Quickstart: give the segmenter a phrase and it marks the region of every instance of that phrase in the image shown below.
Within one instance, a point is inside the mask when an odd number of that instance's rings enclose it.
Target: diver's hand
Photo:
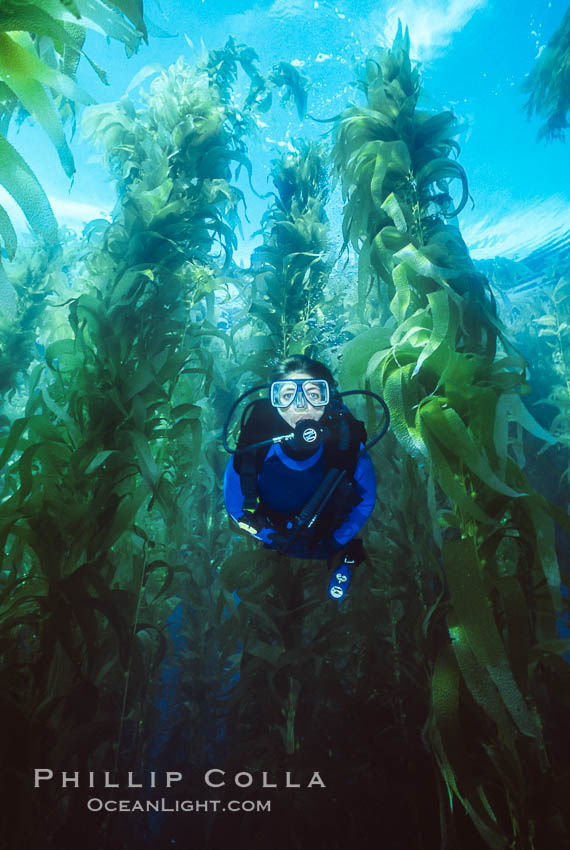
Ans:
[[[314,546],[313,536],[312,532],[304,528],[296,529],[292,528],[291,530],[287,530],[285,534],[282,534],[273,529],[269,536],[269,546],[283,553],[289,553],[293,554],[300,546],[303,551]]]
[[[268,525],[267,519],[259,510],[252,512],[246,511],[239,516],[236,520],[241,530],[267,543],[270,535],[273,531],[272,527]]]
[[[300,553],[312,552],[316,545],[314,538],[313,532],[305,528],[293,528],[285,533],[287,534],[281,534],[275,531],[270,535],[270,546],[283,553],[288,553],[298,557]]]
[[[280,552],[285,553],[290,543],[290,535],[282,535],[272,528],[269,532],[265,541],[268,546],[275,549]]]

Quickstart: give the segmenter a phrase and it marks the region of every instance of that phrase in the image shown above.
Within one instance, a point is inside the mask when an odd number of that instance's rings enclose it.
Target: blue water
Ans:
[[[569,162],[567,145],[536,141],[539,119],[526,120],[519,86],[562,19],[567,3],[563,0],[408,0],[402,2],[303,0],[275,0],[261,3],[171,0],[145,0],[145,12],[151,22],[150,31],[168,33],[169,37],[150,36],[148,46],[143,44],[136,55],[127,60],[122,45],[91,33],[85,51],[107,70],[110,85],[105,88],[85,61],[80,67],[79,81],[99,102],[119,99],[137,70],[155,61],[167,66],[182,54],[192,65],[205,49],[221,47],[229,35],[253,47],[260,57],[259,68],[265,74],[276,61],[294,62],[313,81],[308,110],[317,117],[333,116],[357,95],[351,87],[354,61],[361,59],[374,44],[390,44],[399,18],[411,29],[412,56],[421,62],[428,108],[452,108],[464,122],[461,161],[467,171],[476,208],[462,212],[460,224],[474,259],[501,256],[520,259],[545,242],[570,230],[570,188],[567,178]],[[62,171],[53,148],[37,128],[24,128],[11,136],[37,174],[53,202],[58,220],[80,229],[82,222],[111,210],[115,196],[105,170],[92,161],[94,150],[76,135],[71,145],[78,168],[72,188]],[[275,108],[264,119],[257,141],[250,144],[256,186],[265,190],[270,161],[290,138],[319,136],[326,127],[307,120],[300,124],[294,110]],[[246,265],[264,203],[249,195],[251,225],[246,224],[237,257]],[[339,219],[340,201],[331,203],[332,223]]]

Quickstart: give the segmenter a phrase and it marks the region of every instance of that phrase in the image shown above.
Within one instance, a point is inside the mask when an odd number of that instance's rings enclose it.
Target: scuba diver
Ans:
[[[233,412],[244,397],[266,387],[255,387],[240,396],[231,409],[224,426],[224,446],[233,456],[227,464],[224,479],[224,498],[227,511],[240,528],[263,542],[264,546],[298,558],[327,559],[329,568],[335,566],[328,590],[330,598],[339,601],[344,598],[354,569],[365,557],[362,541],[356,537],[375,507],[376,485],[374,469],[367,449],[384,435],[389,425],[388,408],[380,397],[367,391],[356,390],[341,394],[330,370],[322,363],[303,355],[296,355],[282,361],[272,373],[268,396],[249,403],[242,414],[240,431],[236,448],[231,450],[227,442],[227,428]],[[364,424],[355,418],[342,401],[342,395],[357,393],[374,396],[384,407],[385,421],[381,433],[368,443]]]

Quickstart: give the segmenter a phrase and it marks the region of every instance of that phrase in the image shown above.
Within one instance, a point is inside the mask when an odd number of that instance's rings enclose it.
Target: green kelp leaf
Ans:
[[[201,454],[202,442],[202,425],[200,419],[192,419],[188,421],[192,436],[192,457],[194,466],[197,470],[199,463]]]
[[[534,645],[530,648],[529,655],[531,661],[535,661],[544,657],[551,655],[564,655],[570,652],[570,638],[547,640]],[[569,673],[570,675],[570,668],[568,668]]]
[[[503,839],[496,831],[497,819],[493,811],[484,804],[479,794],[482,786],[476,786],[471,765],[472,757],[465,745],[465,731],[460,724],[460,694],[461,674],[455,654],[451,645],[443,646],[436,660],[432,681],[432,695],[433,717],[437,728],[430,728],[430,739],[435,745],[443,776],[451,799],[453,794],[460,800],[481,833],[488,839],[489,846],[502,849],[504,845]]]
[[[106,524],[98,541],[91,542],[90,544],[95,552],[97,543],[102,553],[107,552],[110,546],[114,545],[124,533],[130,532],[135,521],[138,512],[148,495],[148,489],[146,484],[141,482],[133,491],[126,494],[121,500],[111,522]]]
[[[88,476],[94,472],[102,466],[108,459],[112,455],[117,456],[120,454],[112,450],[99,451],[92,460],[84,471],[84,475]]]
[[[266,627],[270,633],[274,634],[278,639],[281,638],[280,630],[276,622],[271,616],[273,612],[265,607],[244,597],[242,597],[240,605],[259,623]],[[264,553],[266,558],[268,556]]]
[[[467,491],[463,479],[454,474],[444,454],[439,447],[437,441],[433,439],[429,431],[427,433],[422,431],[422,435],[429,450],[431,461],[431,467],[445,493],[465,514],[474,518],[483,523],[495,525],[495,520],[491,517],[487,516]],[[417,416],[421,425],[421,416]]]
[[[77,438],[79,435],[75,423],[66,410],[56,403],[50,395],[48,387],[44,386],[39,391],[43,402],[46,408],[53,414],[57,421],[65,423],[69,434],[73,437]]]
[[[372,278],[370,273],[369,256],[369,247],[366,242],[362,247],[358,259],[357,297],[357,314],[359,322],[364,322],[366,304],[372,284]]]
[[[428,278],[441,286],[447,292],[448,296],[454,299],[458,305],[461,305],[463,300],[460,295],[454,292],[447,281],[447,277],[453,277],[455,273],[450,269],[440,267],[435,265],[423,252],[408,241],[406,245],[399,247],[394,255],[394,262],[404,262],[419,276]]]
[[[267,560],[267,552],[261,548],[254,551],[242,552],[236,552],[225,559],[221,567],[220,574],[223,583],[229,591],[246,586],[255,582],[258,573],[264,570],[274,572],[274,568]]]
[[[341,387],[346,390],[364,386],[364,379],[370,372],[370,360],[379,352],[389,351],[391,330],[378,326],[360,331],[356,337],[345,344],[342,350],[342,358],[339,370],[339,379]]]
[[[65,43],[68,38],[64,26],[31,1],[24,5],[20,5],[16,8],[10,6],[6,9],[0,9],[0,32],[26,31],[33,35],[47,36],[55,42]]]
[[[156,559],[144,565],[144,577],[145,585],[148,590],[148,580],[152,573],[158,570],[164,570],[165,576],[152,577],[156,580],[156,583],[161,582],[160,590],[154,595],[153,600],[154,601],[164,594],[170,587],[174,578],[175,568],[167,562],[161,559]]]
[[[0,257],[0,316],[10,319],[15,318],[17,310],[17,297],[16,292],[11,282],[3,269]]]
[[[138,364],[134,375],[129,382],[128,389],[122,395],[123,402],[127,402],[143,393],[150,386],[159,391],[162,391],[157,382],[156,372],[151,363],[147,361],[143,361]],[[144,412],[146,415],[146,406]]]
[[[380,207],[389,215],[398,231],[404,234],[408,229],[408,225],[406,215],[399,200],[393,192],[391,192],[384,201]]]
[[[71,79],[75,79],[77,68],[81,54],[89,62],[103,82],[107,83],[105,74],[82,50],[85,37],[85,31],[83,27],[70,23],[64,24],[52,17],[34,3],[27,3],[25,7],[21,5],[17,10],[0,11],[0,31],[13,33],[24,31],[33,36],[43,36],[51,39],[59,52],[64,44],[62,74]]]
[[[277,645],[273,645],[261,640],[256,640],[252,643],[248,643],[247,648],[248,655],[249,654],[262,659],[274,667],[278,665],[279,661],[285,652],[284,647]]]
[[[48,368],[54,371],[67,372],[72,372],[82,364],[82,355],[73,339],[62,339],[48,345],[45,352],[45,357]]]
[[[127,55],[134,53],[137,49],[143,32],[137,32],[129,21],[124,18],[118,5],[113,2],[107,3],[102,0],[57,0],[34,0],[34,4],[39,7],[58,20],[78,22],[83,26],[95,31],[104,36],[117,39],[125,44]],[[116,4],[116,9],[111,7]]]
[[[422,350],[412,374],[414,377],[420,370],[423,363],[445,343],[448,343],[448,348],[453,348],[455,341],[455,332],[457,321],[452,328],[452,320],[450,308],[450,300],[445,292],[441,291],[428,294],[428,298],[432,319],[432,330],[429,341]]]
[[[269,80],[277,87],[283,87],[284,91],[282,95],[283,102],[287,102],[292,95],[296,106],[299,119],[302,120],[305,116],[307,107],[308,91],[310,84],[309,79],[298,71],[295,67],[286,62],[280,62],[275,64],[269,76]]]
[[[475,379],[479,366],[479,362],[476,356],[471,356],[467,357],[455,351],[451,351],[438,381],[438,387],[445,387],[447,396],[451,401],[453,407],[456,400],[458,404],[463,404],[463,397],[461,394],[464,386],[471,386],[475,383]]]
[[[410,281],[409,283],[406,263],[401,262],[392,270],[392,278],[395,288],[395,293],[390,303],[390,309],[392,313],[399,322],[403,322],[410,304],[411,294]]]
[[[473,540],[469,538],[460,541],[444,542],[442,553],[445,571],[451,594],[451,602],[457,615],[457,624],[451,631],[454,641],[466,641],[478,664],[487,672],[503,702],[520,731],[527,736],[540,739],[540,732],[515,681],[492,611],[491,605],[482,580],[480,563]],[[485,693],[480,693],[477,701],[493,699],[491,691],[482,677],[480,682]]]
[[[72,177],[75,172],[74,160],[66,141],[62,123],[43,86],[32,79],[13,73],[9,77],[8,83],[13,92],[18,96],[23,106],[44,130],[54,145],[65,173],[68,177]]]
[[[148,41],[148,36],[143,14],[143,0],[106,0],[110,5],[116,8],[124,14],[141,34],[146,41]]]
[[[555,437],[543,428],[532,416],[524,404],[520,396],[515,393],[502,393],[497,402],[495,424],[495,444],[497,448],[497,452],[500,457],[506,457],[507,452],[508,422],[512,421],[516,422],[535,437],[546,442],[551,445],[555,445],[557,441]]]
[[[27,33],[17,33],[10,36],[0,32],[0,75],[4,77],[7,83],[11,86],[11,79],[13,75],[33,80],[40,84],[48,87],[62,96],[86,105],[95,104],[94,99],[70,78],[46,64],[37,56],[32,39]]]
[[[524,500],[524,505],[534,527],[536,546],[539,558],[548,586],[554,608],[557,612],[562,611],[562,603],[560,591],[561,579],[555,543],[555,530],[551,515],[545,506],[541,505],[537,498],[530,497]]]
[[[0,455],[0,472],[2,472],[18,445],[22,435],[27,426],[28,418],[20,418],[15,420],[12,425],[2,452]]]
[[[379,384],[381,383],[380,378],[380,373],[383,365],[387,358],[392,355],[392,349],[388,346],[387,348],[377,351],[370,357],[364,377],[366,381],[375,381]]]
[[[173,180],[168,178],[154,188],[144,191],[137,191],[136,198],[132,196],[131,201],[140,214],[145,226],[150,229],[151,224],[156,220],[160,220],[164,209],[171,194],[173,186]]]
[[[201,417],[203,411],[200,406],[192,403],[183,403],[171,409],[171,414],[174,419],[177,419],[183,416],[189,419],[196,419]]]
[[[67,446],[67,442],[60,431],[46,415],[36,415],[30,417],[28,421],[29,430],[42,439],[60,443]]]
[[[501,739],[510,744],[515,736],[514,726],[493,682],[484,666],[479,660],[468,639],[465,629],[457,621],[456,616],[452,611],[448,616],[448,627],[452,642],[452,648],[466,685],[472,697],[490,719],[497,725]]]
[[[408,386],[414,364],[409,364],[405,367],[395,369],[386,379],[384,389],[385,399],[391,413],[391,429],[400,443],[410,455],[416,458],[428,458],[429,453],[416,423],[412,424],[407,420],[412,414],[409,398]]]
[[[60,64],[60,70],[66,76],[76,80],[80,60],[83,55],[104,84],[108,84],[104,74],[101,76],[101,70],[83,51],[86,35],[84,28],[77,24],[73,23],[67,23],[62,25],[65,33],[66,39],[63,49],[63,55]],[[75,130],[75,114],[72,110],[73,124],[74,128],[73,133]],[[59,44],[57,48],[60,53],[62,48]]]
[[[158,646],[155,650],[149,672],[150,675],[160,667],[166,655],[168,648],[168,641],[162,629],[151,623],[142,622],[137,624],[136,629],[137,637],[144,647],[144,635],[139,634],[142,632],[152,632],[158,640]]]
[[[143,478],[149,487],[154,491],[157,485],[159,477],[159,469],[154,458],[148,442],[144,433],[134,430],[129,432],[129,436],[136,453],[136,460]]]
[[[469,781],[470,775],[467,753],[465,749],[464,740],[459,720],[459,698],[460,674],[456,659],[450,645],[444,645],[440,651],[435,663],[431,682],[432,698],[432,706],[442,748],[447,763],[444,775],[447,783],[455,794],[459,796],[456,779],[457,770],[460,765],[462,779]]]
[[[432,160],[417,173],[416,180],[419,190],[425,190],[430,185],[437,181],[458,179],[461,181],[462,195],[457,207],[450,213],[444,212],[445,219],[457,216],[465,206],[469,196],[467,176],[463,168],[459,163],[452,160],[441,158]]]
[[[31,228],[38,237],[45,240],[51,244],[55,244],[58,239],[58,229],[56,220],[46,195],[37,179],[25,161],[10,143],[0,133],[0,183],[13,198],[22,210]]]
[[[458,129],[456,115],[452,112],[446,111],[433,115],[426,113],[422,114],[417,110],[415,114],[418,124],[414,139],[416,152],[419,152],[422,147],[427,146],[431,147],[437,142],[443,142],[452,144],[452,137],[457,134]]]
[[[213,173],[222,172],[229,167],[230,162],[238,162],[238,168],[236,171],[236,178],[241,167],[245,167],[248,177],[250,188],[257,197],[264,198],[254,188],[252,182],[252,164],[245,153],[235,150],[231,150],[221,145],[217,145],[210,148],[201,155],[199,163],[198,176],[204,179],[210,178]]]
[[[34,3],[39,6],[50,8],[51,12],[50,13],[55,16],[54,13],[54,9],[62,13],[62,8],[75,18],[79,19],[81,16],[76,0],[33,0]]]
[[[370,188],[373,204],[380,211],[384,202],[393,190],[402,183],[411,170],[411,163],[409,150],[407,144],[403,141],[399,140],[392,142],[382,142],[380,150],[376,157]]]
[[[145,66],[135,74],[128,86],[124,95],[129,95],[129,93],[143,83],[149,77],[159,73],[165,73],[164,66],[159,63],[154,63]]]
[[[4,208],[0,205],[0,237],[4,245],[4,249],[9,260],[13,260],[17,249],[17,238],[16,233],[9,217]]]
[[[498,492],[511,497],[520,497],[526,494],[514,490],[499,479],[492,470],[482,449],[478,448],[464,423],[455,410],[448,406],[445,399],[438,397],[434,397],[421,407],[421,413],[422,425],[430,430],[440,443],[465,463],[487,485]]]
[[[513,576],[498,578],[497,585],[505,615],[506,625],[506,637],[508,649],[508,654],[515,679],[522,692],[526,692],[528,681],[528,673],[530,641],[528,606],[522,589],[519,580]]]
[[[367,144],[378,145],[378,141],[394,141],[396,136],[394,124],[390,117],[376,110],[363,106],[354,106],[343,111],[335,128],[336,144],[342,152],[342,158],[347,164],[347,171],[353,167],[353,160],[361,154]]]
[[[277,335],[281,332],[281,319],[278,313],[264,306],[254,302],[251,306],[249,311],[251,315],[256,316],[262,320],[270,332]]]
[[[396,327],[391,338],[391,344],[395,352],[395,356],[400,357],[400,350],[405,348],[408,344],[412,349],[424,346],[428,342],[430,335],[430,328],[432,321],[427,309],[422,307],[415,312]]]
[[[434,466],[433,462],[429,462],[428,467],[427,494],[427,501],[432,527],[432,532],[435,543],[437,547],[441,548],[442,542],[442,531],[440,525],[440,513],[438,510],[435,485],[436,477],[434,473]]]

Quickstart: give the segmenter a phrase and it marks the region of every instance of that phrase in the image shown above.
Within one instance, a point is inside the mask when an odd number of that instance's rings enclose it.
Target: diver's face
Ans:
[[[315,407],[307,401],[302,393],[298,393],[297,396],[289,407],[285,408],[276,408],[281,416],[293,430],[299,421],[306,419],[317,421],[322,417],[325,409],[324,407]],[[307,373],[299,372],[293,372],[285,375],[283,379],[301,380],[310,379],[315,377]]]

